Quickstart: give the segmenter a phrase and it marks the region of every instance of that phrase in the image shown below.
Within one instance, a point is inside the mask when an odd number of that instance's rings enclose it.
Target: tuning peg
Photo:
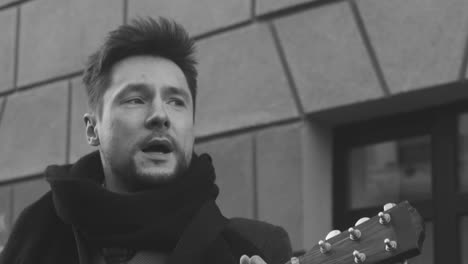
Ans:
[[[391,216],[387,213],[379,212],[378,215],[380,219],[379,220],[380,224],[384,224],[384,225],[389,223],[391,220]]]
[[[384,241],[385,245],[385,250],[391,252],[389,251],[393,251],[396,250],[397,246],[397,245],[396,241],[391,240],[388,238],[387,237]]]
[[[318,243],[318,244],[320,248],[320,252],[324,254],[330,251],[331,249],[331,244],[322,240],[321,239]]]
[[[358,251],[359,250],[355,250],[353,251],[354,261],[356,263],[362,263],[366,260],[366,256],[365,254]]]
[[[361,235],[361,231],[359,229],[355,229],[352,227],[351,226],[348,230],[350,239],[354,241],[360,239]]]
[[[300,264],[300,262],[298,258],[296,257],[292,257],[290,261],[291,263],[292,264]]]

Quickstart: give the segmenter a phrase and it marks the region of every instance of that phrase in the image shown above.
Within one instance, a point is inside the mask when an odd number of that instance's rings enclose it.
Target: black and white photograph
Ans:
[[[0,264],[406,264],[468,264],[468,0],[0,0]]]

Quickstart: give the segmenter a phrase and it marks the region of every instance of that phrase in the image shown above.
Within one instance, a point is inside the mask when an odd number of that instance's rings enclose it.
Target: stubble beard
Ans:
[[[172,182],[172,181],[181,177],[185,173],[188,168],[187,162],[184,156],[180,153],[175,153],[175,163],[173,169],[161,168],[157,168],[157,165],[152,165],[156,167],[147,168],[143,168],[139,167],[133,161],[135,176],[135,184],[138,184],[140,181],[140,188],[147,188],[153,186]]]
[[[120,180],[130,191],[139,191],[157,188],[163,185],[168,184],[181,177],[187,170],[189,165],[187,159],[184,154],[179,151],[174,150],[175,162],[173,169],[159,168],[143,168],[137,164],[136,159],[131,159],[131,160],[126,168],[117,168],[117,166],[111,166],[114,175],[120,178]],[[158,166],[154,164],[153,166]]]

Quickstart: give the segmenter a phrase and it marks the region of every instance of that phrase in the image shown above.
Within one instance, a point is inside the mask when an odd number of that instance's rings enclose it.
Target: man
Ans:
[[[182,27],[166,19],[155,20],[148,18],[136,20],[111,32],[102,47],[90,57],[82,79],[87,91],[90,110],[84,117],[88,143],[99,150],[85,156],[73,165],[49,166],[43,174],[51,186],[51,191],[27,208],[20,216],[2,253],[0,263],[90,263],[224,263],[285,263],[292,254],[288,234],[281,228],[262,222],[244,219],[225,219],[214,202],[218,194],[211,158],[207,154],[199,155],[193,153],[195,105],[197,90],[197,73],[194,56],[194,44]]]
[[[282,228],[258,221],[237,218],[225,219],[214,202],[218,194],[211,158],[207,154],[199,155],[193,153],[195,104],[197,91],[197,71],[195,67],[194,44],[182,27],[166,19],[153,20],[149,18],[136,20],[113,31],[99,50],[90,57],[83,78],[87,91],[90,110],[84,117],[87,138],[90,145],[96,146],[99,150],[83,157],[76,164],[61,166],[49,166],[43,174],[51,186],[51,191],[23,211],[16,223],[0,258],[0,264],[77,263],[81,264],[148,263],[215,263],[268,264],[285,263],[291,256],[291,245],[287,234]]]

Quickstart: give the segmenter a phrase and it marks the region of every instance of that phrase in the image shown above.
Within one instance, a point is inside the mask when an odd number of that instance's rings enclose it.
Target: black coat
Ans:
[[[66,224],[57,216],[53,201],[53,194],[49,192],[25,209],[20,215],[12,230],[8,241],[0,255],[0,264],[52,264],[56,263],[83,264],[89,264],[86,249],[80,241],[79,235],[70,224]],[[287,234],[282,228],[263,222],[239,218],[233,218],[228,221],[223,230],[228,246],[224,252],[236,258],[243,254],[252,255],[260,255],[270,264],[278,264],[285,263],[292,256],[290,242]],[[211,226],[209,218],[207,223],[207,227]]]
[[[58,263],[64,263],[59,259],[70,259],[70,256],[77,261],[67,264],[85,264],[80,262],[79,250],[76,241],[76,239],[71,227],[64,224],[54,213],[53,202],[44,202],[53,198],[50,193],[46,193],[42,198],[25,209],[21,214],[16,222],[6,245],[0,255],[0,264],[33,264],[45,263],[49,264]],[[283,228],[259,221],[241,218],[231,218],[227,226],[226,230],[232,239],[230,241],[232,250],[238,250],[239,246],[245,246],[237,244],[247,241],[251,242],[260,252],[261,255],[272,264],[279,264],[287,262],[292,254],[290,242],[288,235]],[[55,230],[56,234],[51,234],[49,230]],[[239,252],[242,254],[250,252]]]

